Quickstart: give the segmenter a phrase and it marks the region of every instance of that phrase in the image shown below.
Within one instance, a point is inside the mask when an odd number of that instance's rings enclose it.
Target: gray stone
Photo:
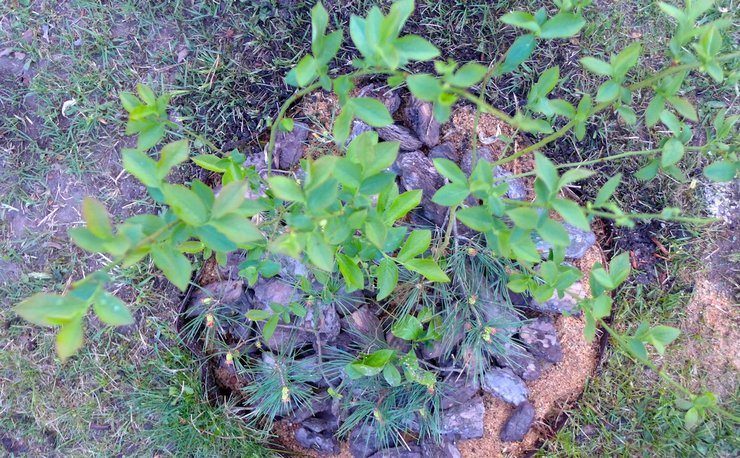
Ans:
[[[422,142],[407,128],[397,125],[392,125],[386,127],[378,128],[377,131],[380,138],[386,141],[398,141],[400,144],[400,151],[416,151],[422,147]]]
[[[500,295],[495,294],[492,290],[483,285],[478,292],[478,300],[486,323],[493,326],[500,335],[507,339],[511,337],[515,333],[521,322],[520,318],[513,307]]]
[[[509,368],[517,375],[525,381],[537,380],[541,375],[542,371],[542,363],[529,352],[526,349],[515,346],[509,342],[506,342],[502,345],[503,351],[494,353],[494,358],[500,366]]]
[[[335,400],[325,392],[321,392],[317,396],[313,397],[308,405],[299,405],[286,417],[292,424],[300,423],[322,412],[330,412],[335,413]]]
[[[558,292],[554,292],[552,297],[546,301],[539,303],[533,297],[526,306],[527,307],[540,312],[549,313],[559,313],[561,314],[565,312],[573,314],[579,312],[575,310],[578,300],[583,299],[586,295],[585,288],[581,282],[577,282],[570,286],[564,293],[563,297],[560,299]]]
[[[461,458],[461,454],[457,447],[452,442],[444,442],[440,444],[425,442],[422,446],[422,458]]]
[[[460,159],[459,153],[451,143],[443,143],[436,146],[430,150],[429,155],[430,159],[438,158],[442,158],[450,160],[454,162],[459,163]]]
[[[322,412],[315,416],[307,419],[302,422],[302,426],[314,432],[320,433],[323,432],[334,433],[339,428],[339,422],[337,416],[327,411],[326,412]]]
[[[484,428],[483,422],[485,411],[483,400],[481,396],[477,396],[464,403],[452,407],[442,412],[441,429],[441,435],[448,440],[466,439],[479,438],[483,436]]]
[[[473,153],[472,149],[466,151],[462,156],[460,163],[461,170],[467,175],[471,175],[470,174],[474,167],[473,160]],[[477,148],[477,154],[476,156],[477,160],[485,160],[492,164],[495,160],[491,149],[483,146]]]
[[[350,134],[347,139],[345,146],[349,146],[350,143],[357,137],[363,133],[368,132],[374,130],[371,126],[360,120],[355,119],[352,123],[352,128]]]
[[[195,289],[194,288],[186,314],[188,318],[193,318],[216,308],[233,308],[236,313],[240,312],[245,313],[251,308],[248,299],[244,293],[244,283],[240,280],[228,280],[211,283],[204,287]]]
[[[442,341],[435,340],[435,341],[428,342],[422,345],[421,348],[423,358],[428,360],[438,358],[443,355],[445,347]]]
[[[529,393],[525,384],[511,369],[505,368],[490,368],[485,374],[482,383],[483,390],[496,397],[514,405],[518,405],[526,401]]]
[[[373,426],[366,424],[353,429],[348,440],[349,448],[350,452],[354,458],[366,458],[375,453],[378,449],[377,434]]]
[[[292,257],[284,255],[277,255],[274,260],[281,265],[280,276],[287,279],[296,279],[301,276],[308,276],[309,272],[307,268],[303,263]]]
[[[562,223],[569,235],[570,240],[570,244],[567,248],[565,254],[565,258],[578,259],[583,257],[591,246],[596,242],[596,237],[594,233],[590,231],[585,231],[567,223]],[[533,235],[537,249],[545,259],[553,246],[540,238],[537,234]]]
[[[501,430],[500,437],[503,442],[514,442],[521,441],[532,426],[535,415],[535,408],[528,402],[524,402],[516,407],[504,424]]]
[[[401,154],[397,160],[397,164],[401,174],[401,185],[406,190],[421,189],[423,194],[421,205],[425,216],[440,227],[443,224],[447,214],[447,209],[432,202],[431,200],[437,189],[444,185],[444,180],[437,172],[431,160],[418,151]]]
[[[432,104],[428,102],[421,101],[412,96],[407,107],[405,108],[404,113],[406,120],[423,144],[429,147],[434,147],[439,143],[440,129],[440,125],[434,118]]]
[[[348,331],[353,330],[369,336],[375,339],[380,339],[383,335],[380,320],[372,313],[367,305],[364,305],[341,320],[343,329]]]
[[[302,426],[295,431],[295,438],[299,445],[305,448],[315,450],[322,455],[334,455],[338,454],[340,450],[338,442],[332,433],[318,433]]]
[[[508,185],[508,189],[505,195],[507,198],[515,200],[526,200],[528,193],[523,181],[517,178],[511,179],[506,179],[512,175],[512,174],[500,166],[496,166],[493,171],[495,181],[496,185],[500,182],[505,181]]]
[[[522,326],[520,333],[520,339],[533,355],[552,363],[557,363],[561,361],[563,357],[562,351],[552,317],[539,317],[533,321]]]
[[[307,139],[309,134],[309,128],[306,124],[299,122],[294,122],[294,129],[290,132],[279,131],[276,136],[273,157],[273,164],[275,168],[287,170],[298,164],[304,153],[304,143]]]
[[[411,349],[411,342],[400,338],[394,335],[391,331],[387,331],[385,335],[386,341],[391,348],[395,349],[402,354],[408,353]]]
[[[445,385],[442,391],[440,405],[442,409],[448,409],[455,406],[462,405],[478,394],[480,387],[477,377],[467,377],[463,375],[459,377],[455,376],[450,379]]]
[[[407,448],[405,447],[397,447],[384,449],[377,452],[369,458],[423,458],[422,451],[421,447],[416,446],[412,445]]]
[[[341,316],[345,316],[355,311],[364,304],[366,303],[366,299],[362,291],[357,290],[350,293],[347,293],[344,285],[342,285],[334,297],[335,308]]]

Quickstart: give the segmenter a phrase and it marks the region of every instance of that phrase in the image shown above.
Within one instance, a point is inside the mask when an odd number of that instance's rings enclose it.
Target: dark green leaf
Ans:
[[[101,239],[109,239],[113,237],[112,226],[106,209],[101,202],[94,198],[90,197],[85,197],[82,204],[82,213],[88,229],[92,234]]]
[[[391,331],[395,336],[405,340],[413,341],[420,337],[423,332],[423,327],[420,321],[415,316],[407,314],[394,322],[391,328]]]
[[[278,324],[279,316],[278,314],[273,314],[267,321],[262,329],[262,336],[265,341],[269,341],[273,335],[275,331]]]
[[[620,90],[620,85],[613,80],[608,80],[601,85],[598,90],[595,100],[599,103],[610,102],[614,100],[618,97]]]
[[[487,68],[480,64],[471,62],[464,65],[457,71],[449,81],[449,83],[456,87],[467,88],[479,83],[483,79],[487,72]]]
[[[507,216],[513,221],[515,225],[524,229],[534,229],[537,225],[539,215],[535,209],[530,207],[519,207],[506,211]]]
[[[183,139],[168,144],[163,147],[160,153],[160,159],[157,164],[157,178],[160,180],[164,179],[173,167],[187,160],[190,152],[188,141]]]
[[[356,97],[349,100],[348,104],[357,117],[372,127],[384,127],[394,123],[386,106],[380,101],[370,97]]]
[[[157,175],[157,163],[140,151],[133,149],[123,149],[121,154],[124,169],[129,173],[137,178],[143,185],[150,187],[158,187],[161,181]]]
[[[429,248],[431,241],[431,231],[426,229],[421,229],[412,231],[398,254],[397,259],[401,262],[409,260],[423,253]]]
[[[395,40],[394,45],[402,57],[408,60],[425,61],[436,58],[440,53],[436,47],[427,40],[416,35],[406,35]]]
[[[493,217],[490,211],[488,211],[485,207],[479,206],[464,208],[458,211],[456,215],[457,219],[470,228],[476,231],[483,232],[490,230],[493,226]]]
[[[662,150],[661,161],[661,166],[665,168],[675,164],[681,160],[684,155],[685,150],[684,146],[682,142],[676,138],[670,138],[663,146]]]
[[[467,178],[459,166],[452,161],[448,159],[440,158],[434,158],[433,161],[435,167],[440,174],[448,179],[453,182],[458,183],[463,183],[467,184]]]
[[[390,295],[396,287],[398,280],[398,269],[393,259],[385,258],[380,263],[376,271],[378,292],[376,300],[380,300],[384,299]]]
[[[441,88],[441,84],[438,79],[428,74],[418,74],[416,75],[412,75],[407,78],[407,85],[412,94],[419,99],[424,101],[433,102],[437,100],[442,90]]]
[[[611,76],[612,70],[611,65],[607,62],[590,56],[579,59],[584,68],[593,73],[604,76]]]
[[[590,225],[582,209],[579,205],[572,201],[564,199],[555,199],[552,203],[554,208],[563,218],[567,222],[583,230],[590,231]]]
[[[610,178],[603,186],[599,191],[593,204],[597,206],[602,206],[608,202],[615,191],[621,182],[622,174],[618,172],[618,174]]]
[[[165,202],[182,221],[191,226],[200,226],[206,223],[208,219],[208,211],[198,196],[191,190],[181,185],[163,184],[161,188],[165,198]]]
[[[536,33],[540,33],[540,27],[532,14],[520,11],[514,11],[506,14],[500,19],[503,23],[528,30]]]
[[[503,64],[499,67],[495,73],[499,75],[513,71],[522,63],[526,61],[531,55],[536,45],[536,38],[531,34],[526,34],[518,37],[511,46],[507,52],[506,57]]]
[[[553,162],[541,153],[537,152],[535,154],[535,159],[536,175],[547,187],[552,192],[556,192],[558,189],[559,176],[556,168]]]
[[[452,207],[461,204],[468,196],[470,192],[466,183],[457,182],[459,183],[452,183],[445,185],[435,192],[432,198],[432,202],[447,207]]]
[[[341,253],[337,253],[336,256],[339,268],[347,286],[347,292],[351,292],[363,289],[364,287],[364,277],[362,271],[357,265],[356,261],[349,257]]]
[[[383,370],[383,375],[386,381],[389,385],[394,387],[400,385],[401,381],[401,375],[397,368],[392,364],[387,364]]]
[[[427,279],[434,282],[450,282],[449,278],[434,260],[428,258],[426,259],[417,258],[406,261],[402,263],[409,270],[419,273]]]
[[[273,176],[268,178],[268,183],[273,194],[276,197],[282,200],[291,201],[303,202],[304,200],[303,192],[299,185],[291,178],[280,176]]]
[[[186,290],[192,274],[192,267],[190,262],[187,257],[171,246],[158,244],[152,246],[151,253],[152,258],[155,264],[165,275],[170,281],[182,291]]]
[[[328,245],[321,234],[313,233],[309,235],[309,239],[306,248],[306,252],[312,264],[327,272],[332,272],[334,269],[334,250]]]
[[[561,12],[549,19],[542,25],[541,30],[540,37],[545,39],[562,38],[570,37],[576,35],[582,28],[585,24],[585,20],[580,16],[571,13]]]
[[[384,219],[387,224],[391,224],[406,215],[410,211],[418,206],[421,201],[422,195],[422,190],[412,190],[399,195],[385,212]]]
[[[717,182],[725,182],[732,181],[735,177],[737,170],[737,164],[728,160],[719,160],[705,167],[703,171],[704,175],[711,180]]]

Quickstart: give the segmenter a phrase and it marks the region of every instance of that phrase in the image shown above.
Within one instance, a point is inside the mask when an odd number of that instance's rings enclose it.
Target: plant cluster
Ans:
[[[621,181],[620,174],[609,179],[592,202],[578,203],[562,193],[563,188],[595,174],[578,163],[564,170],[541,152],[548,144],[572,132],[577,140],[583,139],[591,117],[608,109],[628,124],[644,122],[647,128],[666,127],[659,148],[601,158],[591,163],[644,155],[646,163],[635,175],[645,181],[663,173],[685,181],[680,161],[689,153],[708,158],[704,173],[712,181],[730,181],[736,177],[740,163],[731,138],[737,116],[716,113],[713,134],[704,146],[688,147],[698,115],[690,100],[681,95],[688,72],[705,73],[718,83],[737,79],[737,52],[723,53],[722,30],[730,26],[730,19],[702,20],[713,2],[687,0],[684,9],[660,2],[661,7],[678,25],[667,51],[670,64],[643,81],[631,81],[630,72],[640,61],[641,47],[637,41],[606,61],[589,56],[580,60],[586,70],[606,78],[597,91],[574,102],[550,96],[561,83],[558,66],[545,70],[530,90],[524,107],[512,115],[490,106],[482,95],[492,79],[513,71],[531,56],[539,40],[563,39],[577,35],[584,25],[583,9],[590,1],[556,0],[557,13],[512,11],[501,18],[504,23],[525,30],[500,60],[488,66],[437,59],[441,52],[424,38],[400,33],[414,9],[414,0],[399,0],[385,14],[376,6],[364,17],[353,16],[348,27],[352,43],[359,53],[352,72],[337,76],[329,67],[345,40],[342,29],[327,33],[330,18],[320,2],[312,10],[311,54],[304,56],[285,79],[298,90],[281,108],[273,124],[267,151],[267,177],[243,165],[244,156],[237,152],[226,155],[196,134],[168,119],[168,95],[157,96],[144,84],[120,97],[128,116],[127,133],[137,136],[137,148],[122,151],[124,169],[140,181],[163,210],[157,215],[138,215],[114,226],[101,202],[89,197],[82,203],[86,226],[70,230],[70,237],[77,246],[113,259],[105,268],[70,285],[64,295],[39,293],[21,302],[15,309],[20,316],[40,326],[58,326],[57,352],[64,361],[83,345],[83,320],[91,306],[100,320],[113,326],[133,323],[128,307],[105,289],[112,270],[149,259],[183,292],[191,284],[193,257],[214,257],[223,264],[231,251],[247,251],[240,272],[250,285],[280,272],[275,256],[290,256],[309,266],[312,278],[329,292],[368,291],[389,311],[391,334],[412,344],[405,352],[376,343],[358,344],[357,354],[336,353],[322,371],[343,371],[351,382],[329,387],[333,397],[351,399],[353,411],[340,433],[373,418],[386,436],[397,435],[408,410],[417,411],[430,436],[440,410],[434,408],[444,381],[439,372],[418,362],[414,348],[441,342],[449,356],[452,339],[461,333],[472,367],[485,363],[487,353],[496,353],[506,334],[495,330],[518,325],[485,317],[485,302],[499,299],[481,296],[480,286],[499,283],[501,297],[507,297],[506,289],[542,300],[560,294],[580,279],[581,272],[565,263],[565,250],[571,242],[562,221],[587,231],[596,217],[613,220],[616,225],[632,226],[636,220],[661,219],[692,223],[702,219],[682,216],[677,208],[667,208],[656,214],[627,213],[611,198]],[[434,166],[447,182],[431,199],[448,210],[447,225],[436,238],[430,229],[410,227],[403,219],[422,201],[422,190],[399,191],[395,175],[387,170],[399,156],[399,142],[382,142],[374,132],[362,133],[345,146],[355,118],[377,128],[394,122],[387,108],[375,98],[352,96],[357,81],[368,76],[384,77],[390,87],[406,86],[417,99],[432,103],[434,118],[445,123],[454,104],[465,101],[538,139],[529,147],[509,152],[493,163],[475,159],[470,175],[449,159],[434,159]],[[341,107],[330,134],[342,153],[301,161],[301,180],[271,170],[277,132],[295,127],[287,112],[300,97],[320,89],[334,92]],[[588,279],[592,296],[577,304],[587,320],[586,337],[593,338],[599,325],[640,362],[651,365],[647,344],[661,354],[678,336],[678,329],[644,323],[631,335],[618,334],[609,326],[613,291],[630,275],[628,254],[620,254],[607,265],[596,264]],[[263,417],[279,415],[283,403],[308,403],[304,375],[290,365],[291,357],[280,357],[271,366],[244,364],[252,379],[270,382],[249,387],[244,393],[264,406]],[[506,199],[507,181],[494,179],[493,168],[529,154],[535,155],[534,201]],[[311,313],[321,301],[313,300],[249,312],[249,318],[260,323],[263,341],[269,340],[280,322],[286,325]],[[222,175],[219,193],[197,179],[186,185],[169,183],[170,170],[189,159],[205,169]],[[708,408],[715,408],[713,397],[688,395],[686,425],[694,425]],[[436,74],[407,72],[409,63],[433,61]],[[644,113],[637,113],[633,98],[638,91],[652,99]],[[191,155],[191,141],[213,148],[213,154]],[[536,235],[552,247],[544,260],[533,239]],[[480,235],[468,238],[456,236],[458,222]],[[155,149],[168,135],[179,139]]]

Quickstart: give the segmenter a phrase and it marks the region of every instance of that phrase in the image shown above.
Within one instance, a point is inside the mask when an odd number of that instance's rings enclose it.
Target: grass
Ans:
[[[0,308],[0,436],[14,451],[32,456],[93,456],[158,452],[181,456],[231,454],[245,456],[259,452],[249,441],[224,439],[253,436],[231,407],[212,408],[202,401],[196,363],[181,351],[170,332],[177,296],[148,265],[116,273],[116,287],[136,311],[137,325],[120,333],[91,321],[86,328],[90,346],[64,366],[53,357],[53,340],[46,331],[19,322],[8,308],[22,298],[38,290],[62,290],[70,278],[77,278],[101,263],[101,259],[67,247],[66,228],[80,221],[75,209],[84,194],[94,193],[122,217],[153,208],[130,178],[120,177],[119,150],[126,145],[117,94],[144,80],[160,90],[175,90],[176,116],[226,149],[251,149],[280,103],[290,92],[281,77],[307,49],[309,25],[305,2],[261,1],[127,1],[102,4],[96,1],[11,0],[0,3],[0,52],[8,48],[10,55],[0,59]],[[546,447],[547,456],[639,455],[722,456],[737,448],[732,426],[713,419],[695,433],[682,429],[680,413],[672,408],[673,396],[666,386],[618,351],[609,349],[599,378],[593,379],[566,427]],[[653,2],[621,1],[591,8],[586,17],[591,21],[577,40],[541,45],[521,71],[493,82],[486,93],[494,105],[511,112],[525,100],[528,87],[544,68],[559,63],[562,77],[579,90],[557,92],[558,97],[577,99],[582,91],[593,91],[601,81],[582,71],[577,61],[582,54],[609,55],[639,37],[645,45],[644,63],[636,71],[638,78],[664,63],[662,48],[670,27]],[[497,21],[509,9],[537,9],[541,1],[421,1],[406,30],[424,35],[442,48],[444,55],[462,60],[495,60],[517,35],[513,29]],[[666,268],[671,276],[685,279],[666,289],[654,284],[623,289],[616,322],[631,330],[641,321],[681,324],[690,282],[682,272],[692,272],[699,246],[696,237],[675,248],[682,252]],[[651,133],[621,125],[608,113],[594,120],[587,142],[576,144],[567,136],[546,151],[560,162],[583,160],[621,151],[651,147],[658,141]],[[624,208],[648,212],[669,204],[699,214],[704,206],[691,186],[662,177],[649,185],[628,180],[617,197]],[[709,89],[709,81],[695,77],[690,83],[701,96],[700,115],[703,119],[720,107],[734,107],[732,88]],[[334,24],[347,25],[349,14],[365,12],[375,1],[329,2]],[[596,185],[615,172],[635,170],[638,161],[600,166]],[[690,361],[676,361],[672,371],[681,382],[697,384]],[[597,192],[595,187],[575,190],[590,198]],[[344,64],[353,50],[346,47],[339,62]],[[721,7],[731,10],[734,3],[723,0]],[[200,432],[220,430],[218,438]],[[701,164],[688,162],[694,174]],[[62,115],[64,102],[75,100]]]

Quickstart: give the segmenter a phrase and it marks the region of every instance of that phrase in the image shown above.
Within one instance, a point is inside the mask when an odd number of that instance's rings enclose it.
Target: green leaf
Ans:
[[[94,198],[90,197],[85,197],[82,204],[82,213],[88,229],[92,234],[101,239],[109,239],[113,237],[112,226],[106,209],[101,202]]]
[[[423,253],[429,248],[431,241],[431,231],[426,229],[421,229],[417,230],[413,230],[402,247],[397,257],[399,262],[403,262],[411,259]]]
[[[311,40],[314,43],[325,34],[329,19],[328,13],[322,3],[319,1],[311,10],[312,37]]]
[[[634,175],[638,180],[645,181],[653,179],[657,174],[659,167],[660,162],[656,160],[652,160],[634,174]]]
[[[459,205],[467,198],[470,193],[466,183],[451,183],[446,185],[445,185],[435,192],[432,198],[432,202],[447,207],[451,207]]]
[[[599,59],[589,56],[589,57],[580,58],[580,62],[585,69],[595,74],[605,76],[611,76],[612,72],[612,68],[609,63]]]
[[[533,15],[529,13],[520,11],[514,11],[506,14],[500,19],[503,23],[528,30],[536,33],[540,33],[540,26]]]
[[[507,52],[504,62],[495,72],[496,75],[501,75],[513,71],[522,63],[529,59],[536,45],[536,39],[534,35],[530,34],[518,36]]]
[[[659,121],[661,113],[665,108],[665,98],[660,95],[655,95],[649,104],[645,112],[645,122],[647,127],[651,127],[655,125]]]
[[[698,123],[698,117],[695,109],[691,102],[685,98],[676,96],[668,96],[667,99],[670,104],[674,107],[679,114],[685,118]]]
[[[422,190],[413,190],[405,192],[394,199],[391,205],[384,213],[384,219],[387,224],[391,224],[404,216],[413,209],[417,207],[421,201],[422,197]]]
[[[702,173],[709,179],[716,182],[725,182],[732,181],[735,177],[737,170],[737,165],[731,161],[727,160],[719,160],[705,167]]]
[[[680,336],[680,330],[675,328],[663,325],[658,325],[650,330],[650,336],[665,346],[670,344]]]
[[[636,114],[632,108],[623,105],[618,107],[616,111],[621,117],[627,125],[635,125],[637,121],[637,118]]]
[[[437,101],[442,91],[440,80],[428,74],[416,74],[408,77],[406,81],[409,89],[415,97],[421,100],[431,102]]]
[[[134,323],[133,318],[125,303],[114,295],[103,291],[96,296],[93,303],[93,309],[100,320],[109,325],[116,326],[130,325]]]
[[[121,154],[123,166],[126,171],[137,178],[143,185],[150,187],[158,187],[161,182],[157,174],[157,163],[139,150],[131,149],[123,149]]]
[[[612,58],[611,62],[613,77],[619,80],[624,77],[629,69],[633,67],[637,64],[641,50],[641,44],[638,42],[634,42],[628,46],[614,57]]]
[[[164,125],[156,124],[141,131],[138,136],[137,141],[137,148],[143,151],[151,148],[164,138],[165,130]]]
[[[627,348],[630,353],[639,360],[644,362],[648,361],[648,355],[644,344],[640,341],[634,338],[629,338],[627,341]]]
[[[612,289],[623,283],[629,275],[631,268],[631,264],[628,251],[614,257],[610,262],[609,267],[610,267],[609,272],[612,284]]]
[[[295,68],[295,76],[297,84],[301,87],[308,86],[317,76],[317,63],[313,56],[305,55],[298,63]]]
[[[414,315],[406,314],[392,324],[391,331],[395,336],[405,340],[414,341],[423,334],[423,327],[420,321]]]
[[[552,203],[553,207],[563,218],[567,222],[581,229],[586,231],[590,230],[590,225],[581,207],[576,203],[572,201],[564,199],[555,199]]]
[[[190,152],[188,141],[184,139],[167,144],[163,147],[160,153],[160,159],[157,164],[157,178],[162,181],[173,167],[187,160]]]
[[[585,24],[585,20],[581,16],[571,13],[561,12],[549,19],[542,25],[541,30],[540,37],[547,39],[571,37],[575,35],[582,29]]]
[[[457,219],[470,228],[479,232],[485,232],[490,230],[493,226],[493,215],[485,207],[479,206],[475,206],[473,207],[469,207],[459,210],[456,215]]]
[[[555,246],[566,247],[570,246],[570,239],[567,231],[562,224],[549,218],[546,218],[537,229],[537,231],[543,240]]]
[[[158,244],[152,246],[151,251],[152,259],[156,265],[172,283],[182,291],[187,289],[192,273],[192,267],[190,262],[185,255],[181,253],[175,248],[169,245]]]
[[[392,258],[385,258],[380,262],[376,271],[378,292],[376,300],[380,300],[384,299],[390,295],[396,287],[398,283],[398,268]]]
[[[685,150],[683,143],[676,138],[671,138],[663,145],[661,159],[661,166],[665,168],[678,163],[682,158],[684,156]]]
[[[434,282],[448,282],[450,281],[449,277],[445,274],[434,260],[417,258],[406,261],[402,263],[407,269],[419,273],[427,279]]]
[[[182,221],[191,226],[200,226],[204,224],[208,221],[208,211],[198,196],[191,190],[181,185],[163,184],[161,188],[165,198],[165,202]]]
[[[386,106],[378,100],[368,97],[357,97],[349,99],[348,104],[357,117],[372,127],[382,127],[390,125],[394,122]]]
[[[137,97],[133,93],[127,92],[122,92],[118,94],[123,107],[129,114],[141,105],[141,103]]]
[[[266,320],[272,316],[272,313],[259,309],[250,309],[246,314],[246,318],[252,321],[261,321]]]
[[[278,324],[279,316],[278,314],[273,314],[267,321],[262,329],[262,336],[265,341],[269,341],[273,335],[275,331]]]
[[[151,105],[156,104],[156,96],[150,87],[144,84],[138,83],[136,87],[137,92],[139,96],[146,104]]]
[[[478,83],[483,79],[487,72],[487,68],[481,64],[475,63],[467,63],[460,68],[452,77],[449,81],[451,85],[462,88],[468,88]]]
[[[63,324],[56,337],[55,342],[56,351],[63,363],[68,358],[76,353],[81,347],[83,343],[82,314],[64,324]]]
[[[333,272],[334,268],[334,250],[327,244],[322,235],[315,233],[311,233],[306,247],[306,252],[312,264],[327,272]]]
[[[622,174],[618,172],[618,174],[610,178],[602,187],[599,191],[594,202],[594,206],[602,206],[608,202],[615,191],[621,182]]]
[[[595,172],[587,169],[575,168],[577,169],[571,169],[565,172],[559,180],[558,187],[562,187],[569,184],[584,180],[594,175]]]
[[[559,176],[556,167],[552,161],[541,153],[537,152],[535,154],[535,159],[536,175],[546,186],[551,192],[556,192],[558,189]]]
[[[440,54],[439,50],[427,40],[416,35],[406,35],[395,40],[394,45],[402,57],[408,60],[425,61],[433,59],[439,56]]]
[[[613,80],[608,80],[599,87],[595,100],[599,103],[611,102],[617,98],[619,94],[621,86]]]
[[[539,215],[535,209],[530,207],[520,207],[512,209],[506,211],[507,216],[509,216],[516,226],[525,229],[534,229],[537,225]]]
[[[216,197],[211,212],[211,219],[217,219],[233,212],[239,208],[244,201],[247,188],[247,183],[245,182],[234,181],[223,187],[222,189]]]
[[[393,387],[397,386],[401,384],[401,374],[395,366],[391,364],[387,364],[383,370],[383,374],[384,378],[389,385]]]
[[[337,253],[336,256],[339,268],[347,286],[347,292],[351,292],[363,289],[364,287],[364,277],[362,271],[357,265],[356,261],[349,257],[341,253]]]
[[[395,350],[387,349],[381,349],[383,350],[378,350],[362,359],[361,362],[365,366],[378,369],[377,373],[390,361],[391,357],[395,354]]]
[[[433,161],[435,167],[440,174],[451,181],[455,183],[463,183],[467,184],[467,178],[459,166],[452,161],[448,159],[440,158],[435,158]]]
[[[218,156],[207,154],[191,157],[192,161],[202,168],[211,171],[219,173],[224,173],[227,169],[226,165],[227,160],[218,157]]]
[[[76,316],[84,313],[87,308],[87,303],[74,297],[43,293],[37,293],[24,300],[14,307],[14,312],[27,321],[42,326],[53,326],[62,324],[71,320]]]
[[[268,178],[268,183],[274,196],[282,200],[291,201],[304,202],[303,191],[294,179],[282,176],[273,176]]]
[[[684,416],[684,425],[686,429],[690,431],[695,429],[698,425],[700,421],[700,416],[697,407],[692,407],[688,410],[687,410]]]
[[[611,312],[613,301],[611,297],[605,294],[603,294],[594,299],[592,311],[595,318],[599,319],[607,317],[611,314]]]
[[[259,241],[264,239],[263,235],[257,227],[250,219],[234,214],[230,214],[217,219],[213,219],[207,223],[233,242],[239,245],[247,244]]]

